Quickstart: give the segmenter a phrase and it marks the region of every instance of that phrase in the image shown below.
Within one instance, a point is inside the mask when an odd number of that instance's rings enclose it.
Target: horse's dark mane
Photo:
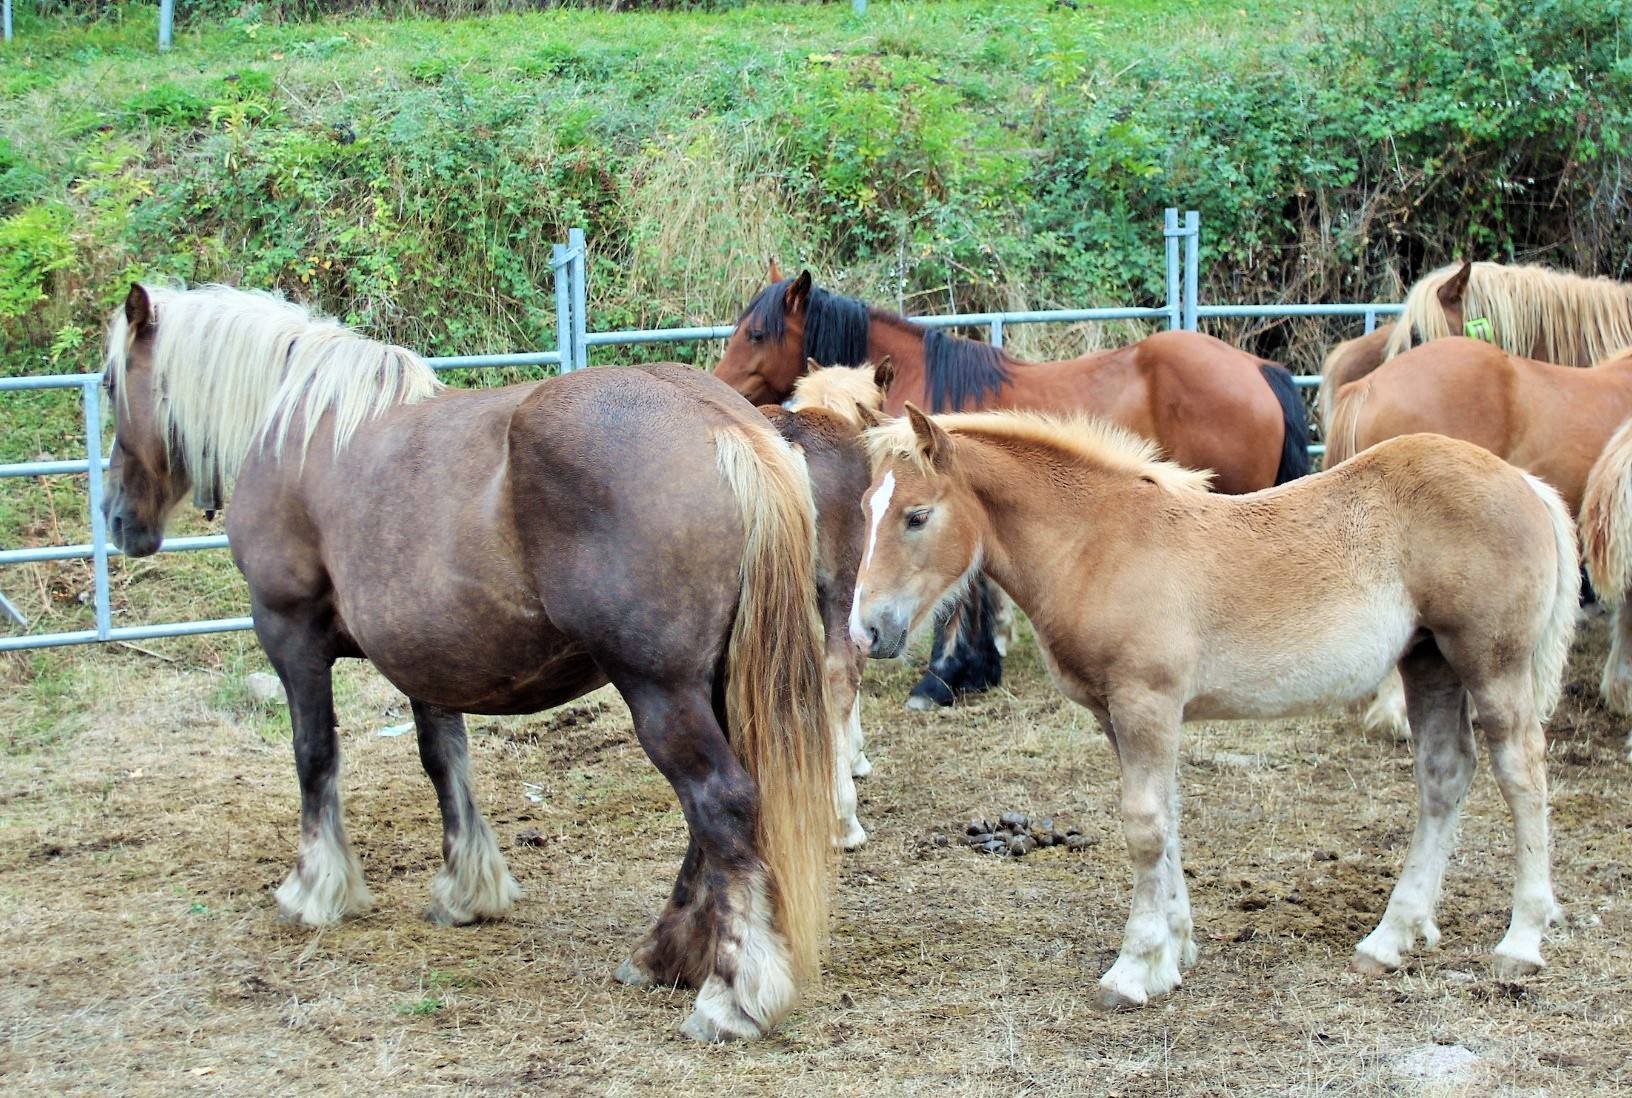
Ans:
[[[867,361],[869,317],[867,305],[858,300],[812,286],[807,305],[802,354],[822,366],[857,366]],[[763,330],[766,338],[774,342],[780,340],[786,331],[786,291],[793,279],[784,279],[768,286],[755,296],[738,319],[738,327],[747,321]]]
[[[867,361],[869,323],[877,321],[920,334],[925,341],[926,385],[932,412],[944,412],[983,407],[1010,378],[1008,362],[998,347],[919,326],[905,316],[869,306],[856,299],[812,287],[808,302],[802,353],[822,366],[858,366]],[[786,291],[793,279],[784,279],[765,287],[749,302],[736,324],[749,323],[763,331],[767,340],[780,341],[786,330]]]

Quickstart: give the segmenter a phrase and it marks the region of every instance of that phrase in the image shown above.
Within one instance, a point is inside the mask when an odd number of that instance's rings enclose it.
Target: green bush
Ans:
[[[46,286],[51,273],[69,266],[74,260],[73,244],[68,234],[70,215],[65,208],[52,204],[41,204],[26,208],[0,221],[0,323],[23,317],[46,298]]]

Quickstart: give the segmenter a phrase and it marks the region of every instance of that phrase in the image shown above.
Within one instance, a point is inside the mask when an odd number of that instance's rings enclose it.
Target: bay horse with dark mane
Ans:
[[[704,1041],[760,1037],[791,1007],[822,954],[834,832],[832,743],[815,575],[815,517],[804,459],[748,404],[716,379],[677,364],[589,370],[538,383],[471,391],[444,388],[417,354],[369,340],[279,298],[222,287],[181,290],[136,286],[111,325],[106,373],[117,430],[104,507],[112,541],[133,557],[158,551],[169,514],[193,484],[232,488],[226,524],[234,558],[249,584],[256,633],[288,694],[301,799],[299,858],[275,897],[285,918],[318,926],[367,909],[372,899],[342,823],[331,667],[338,658],[367,658],[411,700],[421,759],[442,810],[444,866],[433,882],[430,920],[460,924],[503,916],[520,893],[473,795],[462,713],[534,713],[613,683],[629,705],[637,740],[677,792],[691,838],[665,911],[616,974],[627,984],[697,986],[696,1006],[681,1031]]]
[[[808,271],[784,280],[773,262],[770,282],[743,310],[714,373],[755,403],[784,401],[809,366],[851,366],[888,360],[895,371],[884,402],[885,413],[898,416],[908,401],[935,411],[1012,409],[1097,414],[1156,443],[1169,458],[1191,468],[1213,470],[1217,491],[1246,493],[1297,478],[1308,472],[1306,411],[1288,370],[1202,333],[1168,330],[1127,346],[1054,362],[1026,362],[989,345],[927,328],[903,316],[815,286]],[[949,705],[957,694],[985,689],[1001,679],[1001,661],[993,630],[998,600],[984,582],[977,582],[957,610],[958,634],[950,645],[938,627],[930,670],[914,688],[909,706]]]

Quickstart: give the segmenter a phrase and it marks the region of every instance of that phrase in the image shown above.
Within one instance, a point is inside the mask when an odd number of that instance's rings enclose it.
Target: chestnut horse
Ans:
[[[1632,287],[1606,278],[1589,278],[1540,266],[1466,261],[1437,269],[1417,281],[1407,293],[1400,320],[1335,346],[1323,362],[1320,407],[1323,424],[1329,424],[1332,399],[1337,390],[1419,343],[1452,335],[1473,335],[1511,353],[1560,365],[1585,367],[1632,343]]]
[[[1288,371],[1199,332],[1164,331],[1130,346],[1055,362],[1035,363],[1018,360],[989,345],[926,328],[904,317],[813,286],[809,271],[785,280],[772,264],[772,281],[745,308],[716,368],[715,375],[756,402],[784,401],[809,363],[848,366],[889,360],[894,371],[883,410],[897,416],[909,400],[938,411],[1011,408],[1099,414],[1151,440],[1180,465],[1214,471],[1216,489],[1229,493],[1247,492],[1291,480],[1308,472],[1306,412]],[[949,705],[956,694],[985,689],[1001,679],[1001,662],[993,630],[1000,599],[978,582],[958,611],[958,637],[948,646],[938,628],[930,670],[913,690],[909,706]]]
[[[1587,369],[1562,366],[1513,355],[1483,341],[1449,336],[1424,343],[1392,359],[1362,380],[1345,385],[1335,395],[1330,415],[1327,461],[1332,466],[1383,440],[1416,432],[1432,432],[1472,442],[1537,476],[1558,490],[1572,513],[1579,514],[1591,470],[1615,429],[1632,414],[1632,348]],[[1616,712],[1632,713],[1632,615],[1616,610],[1613,645],[1602,674],[1601,689],[1605,702]],[[1366,724],[1402,735],[1408,733],[1404,700],[1397,677],[1387,681],[1366,716]]]
[[[1581,545],[1589,576],[1602,599],[1615,608],[1614,638],[1601,685],[1601,693],[1610,707],[1621,713],[1632,712],[1632,629],[1625,626],[1631,616],[1625,604],[1632,589],[1632,419],[1628,419],[1610,438],[1589,473],[1579,513]],[[1632,757],[1632,732],[1628,733],[1628,750]]]
[[[288,694],[301,799],[299,860],[275,895],[286,918],[317,926],[366,909],[372,900],[342,824],[331,667],[338,658],[367,658],[411,700],[421,759],[442,809],[444,861],[426,917],[449,924],[501,917],[520,892],[473,797],[462,713],[535,713],[612,682],[628,703],[639,742],[676,791],[691,835],[687,853],[664,913],[617,973],[625,983],[697,986],[697,1004],[681,1031],[702,1040],[760,1037],[794,1004],[800,983],[814,975],[824,943],[833,835],[833,768],[814,568],[814,511],[803,459],[726,385],[678,364],[580,372],[540,383],[474,391],[444,389],[417,354],[370,340],[273,296],[220,287],[180,290],[134,287],[112,325],[106,374],[117,430],[104,507],[113,541],[133,557],[158,550],[168,515],[193,482],[232,487],[226,523],[234,559],[250,585],[255,631]]]
[[[930,418],[909,407],[908,420],[869,432],[876,467],[866,501],[870,527],[850,628],[857,643],[879,658],[899,653],[910,631],[983,569],[1029,614],[1056,685],[1094,714],[1115,748],[1122,775],[1121,811],[1134,871],[1132,906],[1119,957],[1099,982],[1099,1004],[1133,1007],[1174,989],[1195,956],[1189,899],[1180,857],[1176,769],[1184,721],[1283,716],[1357,698],[1397,665],[1405,677],[1416,741],[1419,812],[1405,867],[1379,924],[1356,948],[1355,966],[1366,973],[1394,970],[1420,937],[1436,944],[1435,909],[1476,754],[1468,700],[1476,702],[1499,786],[1513,816],[1516,870],[1511,926],[1495,951],[1497,975],[1506,978],[1540,969],[1543,929],[1560,914],[1550,884],[1543,722],[1556,702],[1574,625],[1579,574],[1572,523],[1555,490],[1474,445],[1430,434],[1391,440],[1332,470],[1273,489],[1235,498],[1206,491],[1206,476],[1158,459],[1151,443],[1104,422],[989,413]]]

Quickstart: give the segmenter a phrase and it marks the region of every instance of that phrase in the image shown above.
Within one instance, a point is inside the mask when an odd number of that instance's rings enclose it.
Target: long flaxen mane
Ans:
[[[1213,476],[1211,471],[1190,469],[1164,458],[1156,444],[1108,421],[1088,416],[1063,417],[1028,411],[999,411],[935,415],[934,422],[954,437],[963,436],[997,443],[1047,449],[1072,462],[1120,476],[1147,480],[1173,493],[1207,492]],[[868,431],[864,439],[875,468],[892,459],[908,463],[926,473],[930,471],[910,422],[904,417]]]
[[[1632,344],[1632,286],[1605,278],[1590,278],[1537,265],[1508,265],[1489,262],[1473,263],[1461,306],[1465,319],[1488,318],[1494,343],[1510,353],[1531,358],[1541,347],[1543,360],[1583,368]],[[1403,312],[1384,349],[1385,360],[1406,351],[1417,343],[1463,332],[1452,332],[1437,296],[1439,288],[1462,268],[1460,262],[1436,270],[1418,280],[1407,294]]]
[[[875,367],[865,364],[857,367],[836,366],[814,369],[799,378],[786,405],[789,411],[817,409],[832,413],[857,430],[863,430],[875,423],[882,412],[886,392],[877,384]]]
[[[156,324],[152,360],[152,386],[158,423],[168,447],[176,448],[195,482],[230,484],[253,447],[270,443],[281,458],[292,436],[296,460],[303,460],[321,419],[332,415],[335,451],[342,449],[362,424],[393,406],[425,399],[442,388],[426,361],[408,349],[367,339],[341,323],[272,294],[217,285],[188,289],[147,286]],[[123,309],[113,316],[108,337],[107,378],[122,395],[130,340]]]

